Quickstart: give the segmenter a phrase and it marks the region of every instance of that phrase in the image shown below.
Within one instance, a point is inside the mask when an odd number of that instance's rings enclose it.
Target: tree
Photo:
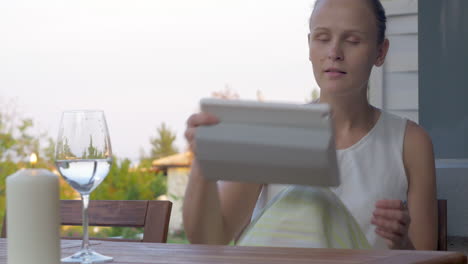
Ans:
[[[224,88],[224,90],[212,92],[212,97],[220,99],[225,99],[229,100],[238,99],[240,98],[239,94],[234,90],[227,84],[226,84]]]
[[[164,122],[157,128],[157,136],[150,138],[151,147],[150,156],[151,159],[158,159],[167,156],[172,155],[177,153],[178,151],[174,144],[176,137],[175,133],[168,128]]]
[[[31,133],[34,123],[32,119],[23,118],[16,113],[16,105],[11,104],[0,104],[0,219],[3,219],[5,204],[5,181],[7,176],[11,175],[20,169],[29,167],[29,157],[33,152],[38,154],[38,159],[37,168],[42,168],[53,169],[53,146],[49,145],[46,149],[42,150],[40,144],[42,138],[44,138],[45,134],[35,135]],[[47,153],[42,158],[41,152]],[[68,188],[61,188],[62,193]],[[51,139],[48,144],[54,144]]]
[[[113,162],[106,178],[91,194],[91,199],[102,200],[152,200],[161,195],[166,193],[166,178],[161,174],[156,174],[152,171],[140,167],[136,168],[130,168],[131,161],[127,159],[120,160],[113,156]]]
[[[159,196],[167,193],[167,178],[161,173],[156,174],[151,170],[142,167],[130,168],[131,161],[128,159],[119,160],[115,157],[113,157],[113,162],[106,178],[91,194],[91,200],[154,200]],[[137,229],[133,228],[113,227],[112,228],[104,229],[93,235],[97,237],[120,236],[127,239],[135,239],[137,234],[142,232],[141,228]]]
[[[319,91],[317,89],[313,89],[312,94],[312,100],[315,100],[319,99],[320,95]]]
[[[6,104],[1,105],[0,112],[0,162],[8,160],[21,161],[27,161],[32,152],[39,153],[40,149],[40,141],[46,134],[42,134],[37,137],[30,133],[31,129],[34,125],[33,120],[26,118],[22,118],[17,114],[15,102],[11,102]]]
[[[33,121],[30,119],[20,119],[15,112],[8,109],[2,108],[0,111],[0,180],[2,184],[0,184],[0,194],[3,193],[4,187],[4,178],[18,170],[19,168],[23,168],[28,165],[30,155],[34,152],[39,155],[40,149],[40,140],[44,135],[36,136],[32,135],[30,131],[33,126]],[[39,164],[44,167],[49,167],[47,162],[43,159],[39,158]]]
[[[47,161],[53,161],[55,157],[55,143],[53,139],[49,137],[47,140],[48,141],[48,145],[43,150],[43,155]]]
[[[35,168],[46,168],[50,170],[55,170],[54,161],[55,157],[54,153],[55,143],[53,139],[49,138],[44,134],[39,136],[31,133],[33,126],[33,121],[29,119],[23,119],[13,111],[9,111],[0,103],[0,219],[3,219],[5,208],[5,178],[22,168],[30,168],[29,157],[33,151],[38,155],[38,162]],[[130,160],[124,159],[119,161],[116,157],[112,157],[114,161],[106,178],[91,195],[92,199],[123,200],[152,200],[167,192],[167,178],[161,173],[157,174],[146,168],[130,168]],[[158,136],[150,139],[153,146],[152,154],[163,156],[178,152],[173,145],[176,136],[163,123],[158,129]],[[59,176],[60,188],[60,199],[76,199],[79,195],[63,178]],[[123,235],[129,238],[137,232],[127,228],[110,228],[102,231],[109,231],[111,236],[118,236]],[[90,140],[89,145],[82,157],[94,158],[103,154],[96,151],[95,142]],[[69,155],[73,155],[67,141],[62,141],[57,147]],[[41,149],[40,142],[45,139],[45,147]],[[74,232],[77,229],[70,229],[64,232]],[[62,235],[72,235],[69,233],[65,233]]]
[[[306,98],[306,102],[313,102],[319,99],[320,97],[320,93],[318,89],[314,88],[313,90],[312,88],[311,96],[308,98]]]
[[[151,147],[150,153],[147,157],[144,150],[140,150],[140,162],[139,167],[147,168],[152,167],[152,162],[157,159],[168,156],[178,153],[178,151],[174,144],[176,137],[175,133],[168,128],[164,122],[157,128],[157,133],[156,137],[150,137],[150,141]]]

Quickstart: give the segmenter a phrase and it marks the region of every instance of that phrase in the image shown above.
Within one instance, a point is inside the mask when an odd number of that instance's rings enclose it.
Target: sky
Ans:
[[[181,151],[187,149],[183,135],[187,118],[198,109],[199,100],[228,86],[243,99],[255,99],[259,90],[266,101],[281,101],[303,103],[316,87],[308,57],[307,37],[309,17],[314,0],[76,0],[17,0],[0,2],[0,110],[13,101],[20,116],[34,119],[36,132],[45,132],[52,138],[56,137],[61,111],[73,109],[100,109],[105,111],[114,154],[121,158],[139,159],[141,150],[148,152],[150,148],[149,139],[156,136],[156,129],[163,121],[177,134],[176,145]]]

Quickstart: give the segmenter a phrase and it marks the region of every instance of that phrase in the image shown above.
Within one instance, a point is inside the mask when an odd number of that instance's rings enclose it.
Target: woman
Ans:
[[[421,127],[414,123],[384,112],[370,105],[367,98],[367,88],[372,67],[383,65],[389,46],[389,41],[385,38],[386,16],[379,0],[318,0],[310,18],[309,55],[315,78],[321,90],[320,103],[330,104],[333,114],[337,152],[342,179],[341,185],[334,191],[355,217],[372,246],[381,249],[383,242],[390,249],[408,249],[435,250],[437,242],[437,223],[436,194],[434,159],[431,140]],[[184,202],[184,220],[186,232],[191,243],[226,244],[236,237],[249,222],[261,191],[267,189],[267,185],[227,182],[210,182],[204,179],[194,159]],[[195,154],[194,136],[197,126],[217,124],[217,118],[207,113],[191,115],[187,122],[186,138]]]

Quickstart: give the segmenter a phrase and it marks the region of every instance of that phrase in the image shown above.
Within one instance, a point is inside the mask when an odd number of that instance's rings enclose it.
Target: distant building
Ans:
[[[188,180],[188,176],[193,157],[192,152],[183,152],[152,161],[152,166],[154,170],[163,172],[167,177],[167,199],[173,203],[171,217],[170,219],[169,232],[174,233],[183,231],[182,210],[183,199]]]

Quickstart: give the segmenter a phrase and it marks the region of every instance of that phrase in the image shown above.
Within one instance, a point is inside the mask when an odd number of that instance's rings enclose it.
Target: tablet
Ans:
[[[329,123],[329,115],[330,109],[328,104],[299,104],[272,102],[262,102],[246,100],[227,100],[208,98],[200,99],[200,107],[202,112],[208,112],[217,116],[223,122],[262,125],[301,127],[307,127],[322,126]]]
[[[290,184],[295,184],[325,186],[339,186],[339,177],[333,133],[330,117],[330,107],[326,104],[300,104],[238,100],[227,100],[207,98],[200,101],[201,111],[210,113],[221,119],[218,125],[198,127],[195,138],[196,144],[196,156],[205,179],[218,180],[244,182]]]

